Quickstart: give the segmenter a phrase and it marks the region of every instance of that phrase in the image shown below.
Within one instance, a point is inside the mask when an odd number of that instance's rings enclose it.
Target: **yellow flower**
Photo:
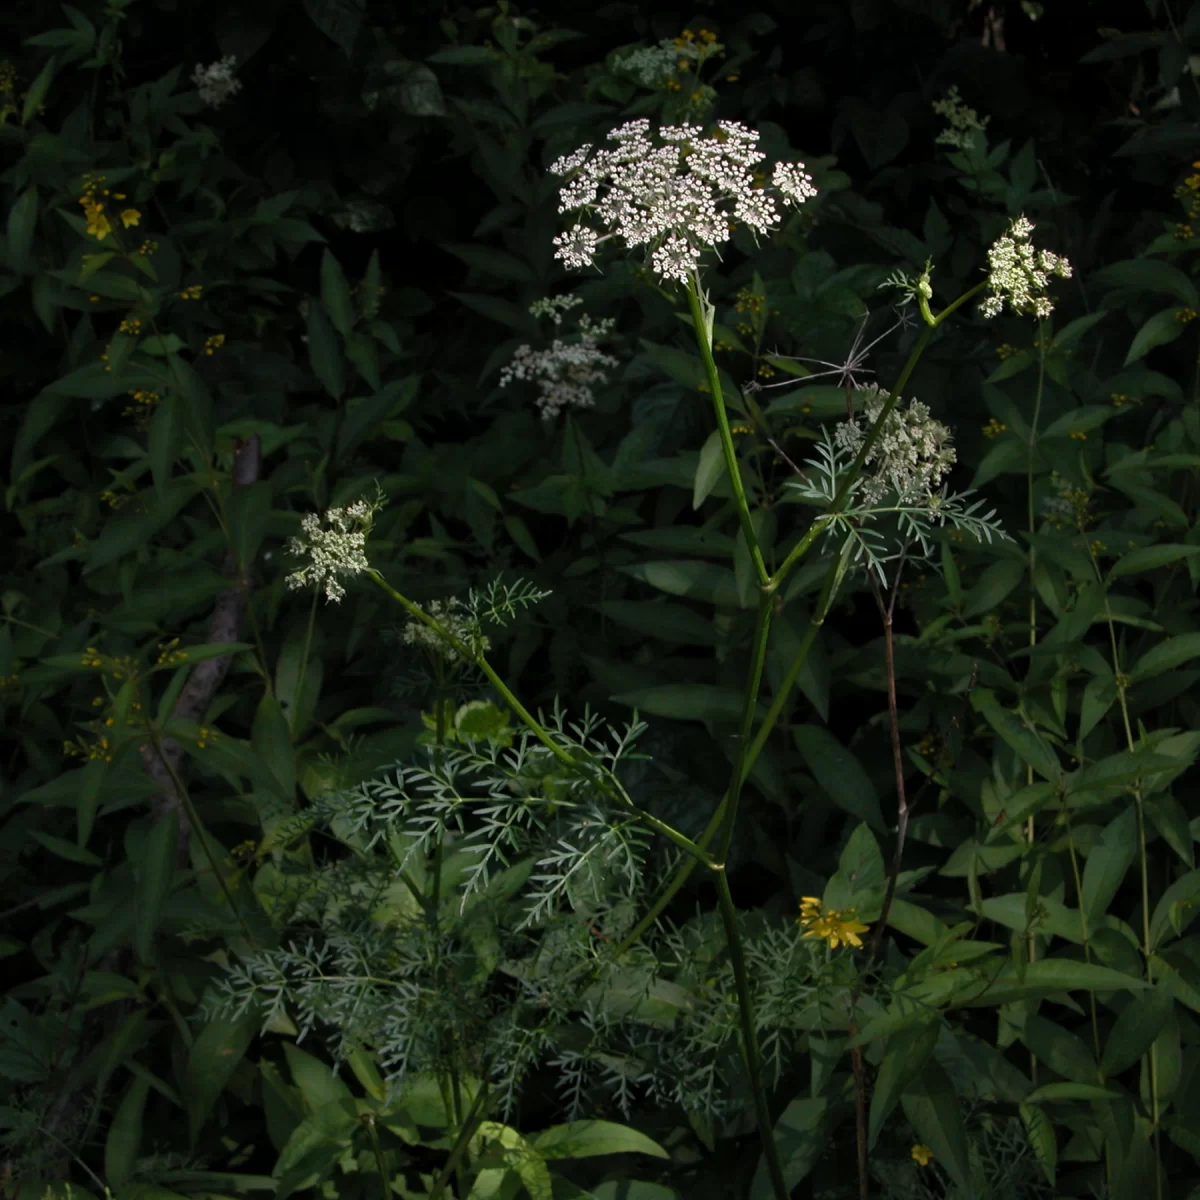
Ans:
[[[80,201],[84,208],[87,219],[87,233],[97,239],[102,241],[111,233],[112,227],[100,204],[85,199]]]
[[[799,920],[804,930],[802,937],[827,940],[830,949],[836,949],[840,944],[862,949],[862,942],[859,934],[867,932],[869,927],[855,919],[853,910],[849,910],[844,914],[832,909],[824,909],[821,901],[814,897],[803,897],[801,903],[801,915]]]
[[[727,82],[737,82],[739,78],[739,74],[733,73],[735,74],[730,74],[725,77]]]
[[[127,228],[137,225],[141,219],[140,211],[132,207],[121,211],[120,218],[124,226]]]
[[[206,355],[210,356],[225,343],[225,338],[223,334],[217,334],[206,338],[204,352]]]
[[[934,1155],[930,1148],[922,1144],[913,1145],[911,1156],[916,1162],[922,1166],[926,1166],[933,1159]]]

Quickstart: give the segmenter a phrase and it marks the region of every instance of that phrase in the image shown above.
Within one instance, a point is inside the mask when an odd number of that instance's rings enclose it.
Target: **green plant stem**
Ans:
[[[240,907],[235,901],[228,883],[218,865],[207,836],[191,798],[182,780],[172,766],[163,746],[156,725],[148,723],[147,728],[156,753],[170,775],[174,789],[185,807],[192,827],[195,831],[215,877],[250,946],[257,946],[256,940],[249,928]]]
[[[1037,642],[1037,592],[1034,577],[1037,563],[1034,536],[1036,532],[1036,518],[1034,494],[1034,459],[1036,451],[1040,414],[1044,392],[1046,345],[1044,322],[1039,322],[1039,346],[1038,369],[1034,411],[1027,448],[1027,521],[1030,538],[1029,557],[1030,581],[1029,610],[1029,645],[1032,652]],[[1027,956],[1031,963],[1035,961],[1037,949],[1036,934],[1031,931],[1026,936]],[[1031,814],[1026,823],[1026,840],[1031,853],[1035,842],[1035,819]],[[1032,1083],[1037,1084],[1037,1056],[1031,1050],[1030,1057]],[[1032,786],[1034,773],[1031,765],[1026,766],[1026,786]]]
[[[732,778],[721,806],[726,809],[720,829],[715,857],[718,863],[723,866],[727,860],[733,835],[742,786],[750,768],[746,762],[759,689],[766,657],[773,603],[772,594],[760,589],[754,634],[752,640],[752,654],[743,701],[743,708],[738,738],[738,746]]]
[[[808,652],[827,613],[840,572],[840,563],[835,560],[827,572],[819,605],[792,663],[745,758],[739,784],[744,781],[784,708],[795,680],[807,659]],[[899,398],[936,326],[985,287],[986,280],[960,296],[932,320],[912,350],[889,400],[869,433],[837,494],[831,512],[843,506],[870,450],[880,435],[883,422]],[[646,931],[690,876],[696,861],[693,855],[691,861],[683,863],[651,907],[618,945],[616,954],[622,953]],[[791,570],[810,548],[824,528],[825,522],[815,520],[763,589],[773,595],[785,581]],[[731,797],[728,789],[704,832],[695,844],[704,852],[720,826]],[[697,302],[693,312],[694,320],[699,307]]]
[[[1136,808],[1141,884],[1142,944],[1147,980],[1150,985],[1154,984],[1150,922],[1148,863],[1146,850],[1144,804],[1141,785],[1132,788]],[[1122,670],[1111,607],[1106,588],[1103,592],[1106,621],[1109,633],[1117,698],[1121,712],[1128,750],[1132,753],[1136,751],[1126,694],[1128,681]],[[1151,1098],[1152,1129],[1155,1148],[1155,1186],[1156,1200],[1162,1200],[1162,1182],[1160,1116],[1156,1046],[1152,1041],[1147,1053],[1147,1060]],[[1094,573],[1103,585],[1103,575],[1092,544],[1085,538]]]
[[[467,1150],[470,1140],[481,1121],[489,1095],[489,1088],[485,1079],[481,1085],[471,1106],[461,1126],[448,1158],[436,1177],[429,1193],[428,1200],[440,1200],[450,1176],[455,1173]]]
[[[744,953],[736,923],[737,914],[731,894],[726,869],[722,865],[714,867],[719,903],[737,988],[744,1054],[753,1093],[759,1134],[768,1170],[776,1200],[789,1200],[789,1191],[784,1180],[781,1161],[774,1137],[773,1124],[762,1081],[761,1058],[758,1045],[753,1003]]]
[[[726,465],[737,505],[742,531],[760,586],[768,584],[770,578],[755,534],[726,411],[717,367],[713,355],[708,332],[709,325],[703,310],[698,275],[693,271],[687,283],[688,300],[697,342],[704,365]]]
[[[378,1135],[374,1113],[365,1113],[360,1119],[365,1126],[380,1175],[382,1194],[382,1200],[389,1200],[391,1193],[390,1183],[382,1148]]]
[[[584,766],[552,739],[537,719],[529,713],[481,654],[477,656],[418,606],[390,586],[377,570],[369,568],[365,573],[386,593],[399,603],[414,617],[433,630],[465,660],[477,664],[510,708],[555,757],[577,773],[586,774]],[[596,779],[597,786],[649,827],[707,866],[713,865],[710,856],[690,839],[670,826],[640,809],[610,775],[607,779]]]
[[[291,724],[293,738],[298,737],[303,731],[295,725],[296,716],[300,701],[303,695],[313,632],[318,593],[314,588],[299,672],[297,680],[295,697],[292,704],[292,720]],[[265,653],[263,659],[265,665]]]

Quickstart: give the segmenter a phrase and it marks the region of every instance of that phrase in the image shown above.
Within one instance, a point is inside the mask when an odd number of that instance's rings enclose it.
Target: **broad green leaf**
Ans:
[[[287,721],[274,695],[264,694],[258,704],[251,735],[251,745],[255,754],[268,771],[278,795],[290,805],[294,798],[296,782],[295,754]]]
[[[366,0],[302,0],[302,6],[315,26],[343,51],[347,59],[351,58],[354,46],[366,8]]]
[[[144,1109],[149,1089],[149,1080],[135,1075],[113,1118],[105,1144],[104,1162],[106,1182],[119,1193],[124,1190],[135,1165],[142,1139]]]
[[[721,439],[719,430],[714,429],[706,440],[699,454],[693,488],[692,510],[698,510],[710,494],[714,486],[725,472],[726,468]]]
[[[1088,330],[1108,315],[1106,311],[1089,313],[1071,321],[1055,334],[1052,345],[1054,349],[1062,349],[1073,344]]]
[[[52,81],[59,68],[63,63],[63,57],[59,55],[51,55],[46,61],[32,83],[25,92],[21,115],[21,125],[26,128],[33,116],[43,104]]]
[[[1119,1097],[1119,1092],[1102,1086],[1075,1082],[1055,1082],[1038,1087],[1026,1097],[1025,1104],[1037,1104],[1051,1102],[1090,1101],[1100,1101],[1111,1100]]]
[[[965,1007],[994,1007],[1014,1000],[1034,997],[1053,992],[1076,990],[1103,991],[1127,990],[1140,991],[1150,986],[1145,981],[1097,964],[1050,957],[1027,963],[1019,968],[1011,963],[1005,963],[991,978],[990,984],[980,988],[978,996],[969,996],[962,1002]]]
[[[645,713],[672,719],[723,722],[739,722],[742,713],[743,697],[737,690],[716,685],[691,683],[693,684],[665,684],[611,696],[614,702],[627,705]]]
[[[1139,658],[1130,672],[1130,679],[1135,683],[1179,666],[1200,656],[1200,632],[1192,632],[1170,637],[1154,646]]]
[[[679,1193],[665,1185],[639,1180],[620,1179],[607,1181],[591,1187],[586,1195],[578,1197],[577,1200],[634,1200],[680,1200]],[[563,1200],[573,1200],[569,1196]]]
[[[1081,743],[1103,718],[1116,701],[1116,688],[1114,680],[1110,677],[1097,676],[1089,680],[1085,686],[1081,700],[1078,736]]]
[[[258,480],[246,486],[233,488],[226,502],[231,549],[237,562],[244,568],[252,566],[270,526],[273,497],[273,484],[268,480]]]
[[[140,962],[145,965],[153,962],[153,938],[173,882],[178,841],[179,823],[179,810],[173,807],[151,829],[144,841],[136,875],[134,937],[134,948]]]
[[[669,1158],[670,1154],[656,1142],[637,1130],[621,1124],[600,1120],[581,1120],[566,1124],[554,1126],[532,1136],[530,1142],[540,1155],[547,1160],[562,1158],[580,1158],[619,1153],[642,1153],[661,1158]]]
[[[545,1162],[517,1131],[498,1122],[484,1121],[479,1124],[471,1140],[472,1153],[477,1156],[488,1154],[487,1144],[494,1141],[503,1147],[503,1167],[482,1167],[477,1176],[471,1195],[480,1197],[499,1196],[498,1190],[510,1170],[517,1176],[531,1200],[553,1200],[553,1183]]]
[[[1180,315],[1184,310],[1178,307],[1173,307],[1161,311],[1148,319],[1141,327],[1135,336],[1124,361],[1125,366],[1145,356],[1151,349],[1174,341],[1182,334],[1186,326]]]
[[[295,628],[285,642],[276,665],[275,684],[275,696],[286,719],[293,741],[305,733],[310,722],[320,691],[323,674],[323,663],[313,647],[308,645],[307,626]],[[305,675],[301,681],[301,670]]]
[[[335,329],[345,337],[349,335],[355,323],[355,313],[350,289],[342,268],[330,249],[326,248],[323,253],[320,274],[322,303]]]
[[[353,1096],[347,1084],[335,1074],[329,1065],[290,1042],[283,1042],[283,1050],[293,1082],[298,1089],[308,1112],[312,1113],[334,1102],[352,1100]]]
[[[374,320],[378,315],[383,290],[381,263],[378,247],[372,251],[359,292],[359,308],[365,320]]]
[[[1170,1015],[1173,1004],[1172,997],[1163,990],[1151,989],[1131,998],[1108,1033],[1102,1053],[1101,1067],[1107,1078],[1119,1075],[1139,1061],[1148,1050]]]
[[[1026,1014],[1021,1039],[1041,1062],[1058,1074],[1079,1083],[1098,1083],[1097,1065],[1093,1053],[1079,1037],[1055,1023],[1035,1013]]]
[[[1056,1181],[1057,1155],[1057,1144],[1054,1124],[1041,1108],[1034,1104],[1023,1102],[1019,1105],[1019,1114],[1034,1152],[1042,1167],[1049,1185],[1053,1188]]]
[[[886,829],[878,795],[870,778],[854,754],[842,745],[832,733],[820,726],[804,724],[794,728],[793,735],[796,745],[808,768],[835,805],[882,833]]]
[[[971,704],[988,722],[1004,742],[1008,744],[1023,762],[1030,766],[1045,779],[1055,782],[1062,776],[1062,770],[1054,751],[1015,715],[1000,705],[991,690],[979,688],[971,693]]]
[[[172,353],[167,356],[171,375],[177,382],[184,401],[183,410],[186,430],[203,458],[207,460],[213,457],[214,431],[212,421],[212,396],[205,382],[193,368],[191,364],[177,354]],[[154,388],[154,383],[136,385]]]
[[[838,868],[825,889],[823,900],[827,907],[840,912],[852,910],[860,922],[869,923],[879,918],[887,882],[887,876],[883,856],[875,837],[865,823],[857,826],[851,835],[839,858]]]
[[[1152,949],[1158,949],[1169,932],[1177,937],[1181,936],[1200,910],[1200,870],[1191,870],[1176,880],[1165,889],[1154,909],[1150,925],[1150,940]]]
[[[659,638],[672,644],[714,646],[717,639],[712,623],[685,605],[651,600],[645,601],[602,601],[593,607],[618,624],[635,631],[644,636]]]
[[[529,557],[538,562],[542,561],[540,553],[527,525],[522,518],[514,514],[503,517],[503,523],[507,532],[519,549]]]
[[[10,209],[7,224],[7,267],[18,274],[25,274],[31,266],[32,246],[38,211],[38,196],[36,186],[30,186],[23,192]]]
[[[1048,425],[1039,435],[1039,441],[1056,437],[1068,437],[1074,433],[1086,433],[1098,428],[1108,421],[1119,415],[1119,410],[1109,406],[1083,406],[1066,413]]]
[[[449,295],[460,301],[464,305],[491,320],[507,326],[523,336],[532,339],[539,337],[539,332],[536,320],[524,309],[507,300],[495,296],[473,293],[450,292]]]
[[[1132,575],[1139,575],[1177,561],[1182,558],[1200,555],[1200,546],[1164,543],[1135,549],[1122,556],[1108,571],[1108,581]]]
[[[970,617],[995,612],[1001,603],[1021,582],[1025,574],[1025,565],[1018,561],[1005,559],[992,564],[986,568],[966,595],[963,608],[963,616]]]
[[[938,1038],[941,1023],[937,1020],[927,1020],[915,1029],[908,1029],[888,1039],[875,1081],[871,1096],[868,1136],[868,1148],[873,1150],[885,1122],[900,1101],[901,1094],[912,1078],[918,1077],[932,1057]]]
[[[1144,802],[1145,811],[1152,824],[1170,847],[1190,869],[1194,868],[1193,838],[1187,814],[1181,804],[1170,792],[1164,791],[1148,797]]]
[[[93,852],[67,840],[30,828],[28,835],[45,847],[49,852],[66,860],[90,866],[101,867],[104,861]]]
[[[354,1102],[348,1098],[330,1102],[308,1116],[293,1131],[276,1162],[273,1174],[278,1178],[274,1200],[285,1200],[297,1191],[315,1189],[320,1192],[322,1183],[330,1176],[351,1146],[357,1129],[361,1128]]]
[[[1131,803],[1105,828],[1100,840],[1088,852],[1081,886],[1081,905],[1091,926],[1095,925],[1107,910],[1134,859],[1137,849],[1137,826],[1135,809]]]
[[[826,1096],[794,1098],[777,1120],[773,1134],[782,1165],[785,1184],[791,1190],[809,1175],[819,1158],[828,1152],[830,1129],[830,1103]],[[773,1200],[774,1195],[764,1157],[760,1152],[750,1191],[750,1200]]]
[[[1183,305],[1192,308],[1200,308],[1200,297],[1193,282],[1183,270],[1165,261],[1143,257],[1113,263],[1090,274],[1090,281],[1115,288],[1162,292],[1172,295]]]
[[[962,1102],[955,1092],[949,1076],[936,1062],[931,1061],[901,1095],[901,1102],[905,1115],[913,1126],[920,1141],[932,1150],[935,1158],[964,1196],[973,1195],[968,1143],[962,1112]]]
[[[720,607],[739,608],[735,577],[731,568],[712,563],[690,560],[664,560],[618,567],[617,570],[668,594],[706,601]]]
[[[351,455],[380,424],[395,417],[411,404],[417,393],[419,381],[417,376],[409,376],[403,379],[390,381],[374,395],[350,402],[339,423],[336,443],[335,460],[340,464],[345,464]]]
[[[185,429],[181,410],[182,398],[175,389],[168,389],[156,407],[151,425],[149,439],[149,457],[154,485],[158,497],[161,501],[174,464],[182,448]]]
[[[443,243],[442,248],[481,273],[510,282],[528,284],[534,281],[533,272],[527,263],[507,252],[497,248],[480,245],[453,243]]]
[[[249,1012],[232,1021],[216,1020],[205,1025],[188,1051],[185,1079],[186,1087],[181,1089],[187,1105],[190,1142],[193,1146],[219,1095],[235,1071],[250,1044],[259,1031],[261,1020],[257,1012]]]
[[[334,331],[321,306],[310,299],[306,320],[309,360],[314,373],[330,396],[339,400],[345,389],[345,363],[338,346]]]
[[[175,333],[165,335],[153,335],[142,340],[139,345],[139,351],[155,357],[166,357],[172,354],[176,354],[181,350],[185,349],[185,343]]]
[[[984,380],[985,384],[994,384],[1013,377],[1021,372],[1030,368],[1037,362],[1037,357],[1030,349],[1011,354],[1000,363]],[[996,446],[993,450],[998,450],[1001,446]]]

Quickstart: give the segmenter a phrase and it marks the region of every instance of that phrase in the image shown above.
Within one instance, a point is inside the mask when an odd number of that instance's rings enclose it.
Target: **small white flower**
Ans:
[[[1072,267],[1066,258],[1045,250],[1037,250],[1028,242],[1035,225],[1022,215],[1013,220],[1007,233],[999,238],[989,249],[988,296],[980,303],[980,312],[986,319],[1000,315],[1006,301],[1016,314],[1034,313],[1039,318],[1049,317],[1053,310],[1053,305],[1046,293],[1050,277],[1071,278]]]
[[[205,67],[197,65],[192,74],[192,82],[196,84],[203,100],[212,107],[217,108],[229,97],[241,89],[241,83],[234,77],[233,72],[236,62],[236,56],[229,55]]]
[[[286,586],[294,590],[313,585],[324,586],[327,601],[340,602],[346,593],[338,580],[339,576],[352,577],[370,569],[365,554],[365,545],[376,513],[383,505],[382,493],[372,501],[361,500],[344,508],[328,509],[324,515],[325,525],[317,514],[308,514],[301,521],[303,537],[289,539],[287,550],[294,556],[310,558],[312,562],[286,576]]]
[[[594,150],[588,145],[555,161],[550,171],[568,177],[560,191],[559,212],[579,212],[582,218],[567,232],[554,237],[556,256],[572,269],[593,265],[598,244],[610,237],[619,237],[628,248],[646,247],[648,260],[661,279],[686,281],[695,272],[703,251],[729,241],[731,221],[741,222],[756,235],[767,233],[778,224],[774,192],[788,205],[800,205],[817,193],[802,164],[777,164],[769,187],[760,185],[750,170],[765,157],[758,147],[759,133],[732,121],[720,121],[715,131],[705,137],[701,126],[686,123],[659,128],[656,143],[647,118],[636,118],[611,131],[608,138],[617,148]]]

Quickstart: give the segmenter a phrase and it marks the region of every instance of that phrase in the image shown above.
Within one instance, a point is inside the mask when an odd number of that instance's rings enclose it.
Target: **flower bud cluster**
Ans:
[[[205,67],[198,64],[192,74],[192,81],[197,87],[204,102],[214,108],[219,107],[228,98],[241,89],[241,83],[233,75],[237,56],[229,55]]]
[[[914,399],[904,408],[894,408],[888,415],[878,438],[865,459],[859,493],[868,504],[877,504],[888,492],[895,492],[900,503],[926,502],[934,496],[956,459],[949,428],[931,417],[927,406]],[[833,434],[835,446],[847,453],[857,454],[866,439],[866,432],[856,417],[839,424]],[[870,429],[878,419],[891,394],[872,383],[861,390],[866,428]]]
[[[469,648],[477,656],[486,653],[490,648],[490,639],[481,633],[479,620],[471,614],[456,611],[465,607],[460,599],[452,597],[444,602],[435,600],[425,606],[428,615],[440,624],[450,635]],[[452,662],[462,661],[462,657],[456,649],[429,626],[416,619],[409,619],[406,623],[403,635],[403,642],[408,645],[422,648]]]
[[[619,360],[601,350],[598,342],[611,334],[615,323],[611,318],[594,322],[584,313],[579,317],[573,341],[556,337],[547,349],[535,350],[527,343],[518,347],[510,364],[501,370],[499,386],[507,386],[515,381],[536,381],[540,393],[536,401],[544,421],[552,420],[566,407],[589,408],[594,406],[593,385],[607,381],[607,368],[617,367]],[[551,300],[535,302],[529,309],[534,316],[551,316],[556,326],[561,323],[562,313],[578,303],[577,298],[557,297]]]

